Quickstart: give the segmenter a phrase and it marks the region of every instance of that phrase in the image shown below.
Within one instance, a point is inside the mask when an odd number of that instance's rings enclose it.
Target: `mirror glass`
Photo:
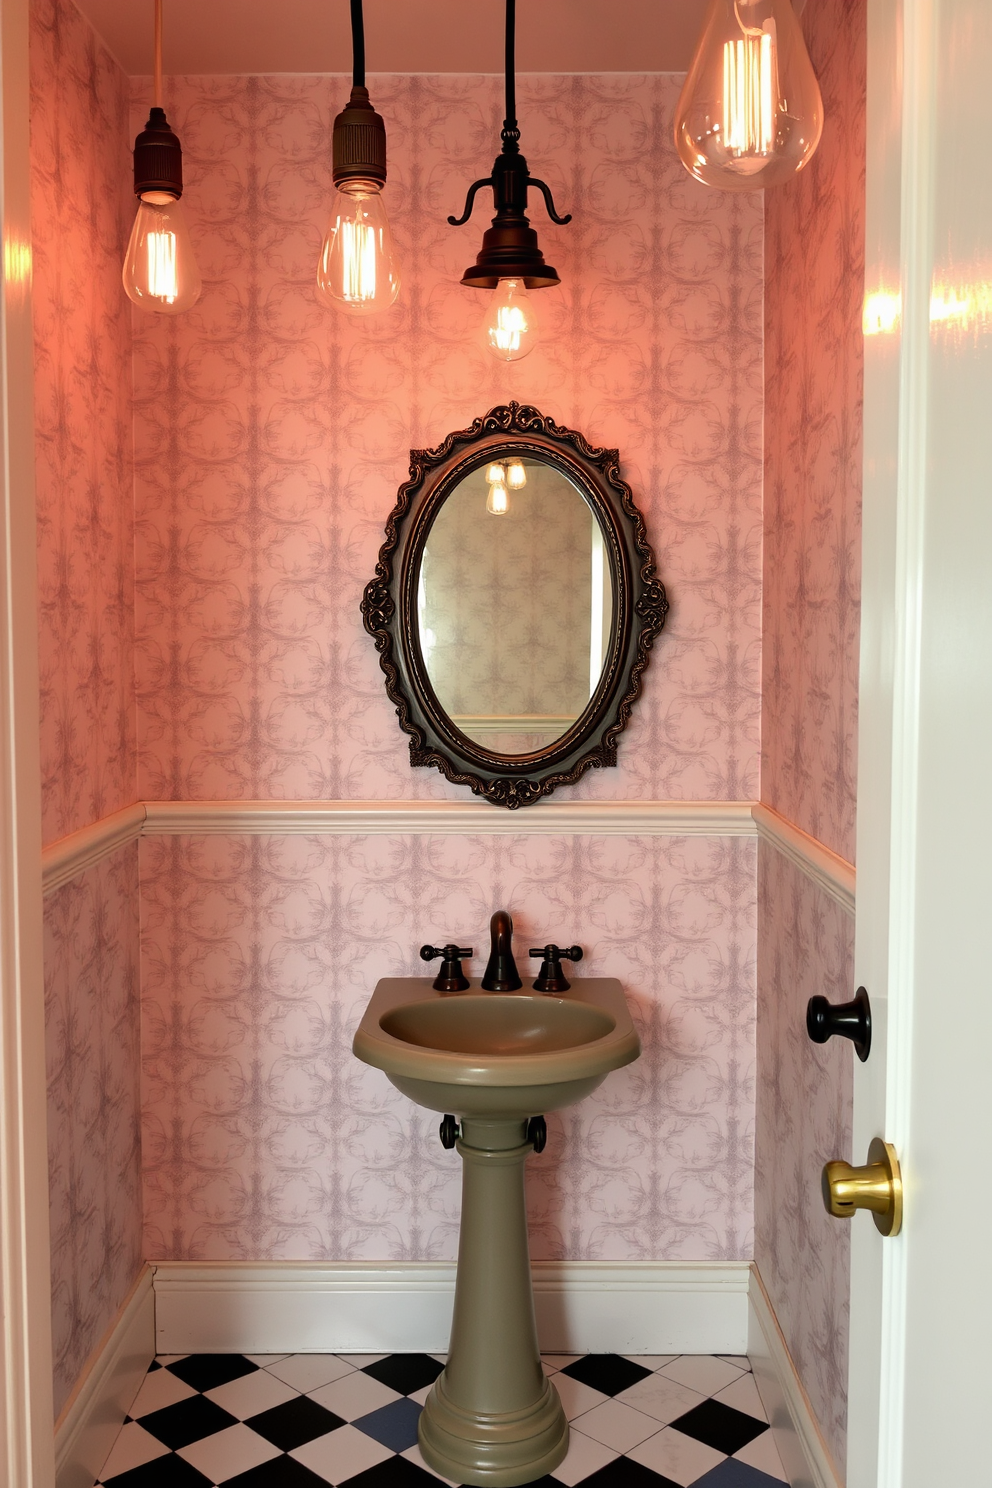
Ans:
[[[609,560],[598,519],[580,489],[555,465],[498,453],[465,475],[444,500],[429,530],[418,574],[417,621],[419,643],[427,673],[440,705],[461,732],[488,751],[507,756],[529,754],[547,747],[567,732],[584,711],[599,684],[611,640],[613,597]]]

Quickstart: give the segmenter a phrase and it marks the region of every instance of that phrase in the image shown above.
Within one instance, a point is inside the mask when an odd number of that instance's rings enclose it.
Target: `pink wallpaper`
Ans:
[[[356,324],[316,304],[314,267],[330,198],[330,125],[348,90],[342,77],[176,78],[167,85],[168,111],[184,142],[190,220],[206,285],[201,303],[181,319],[141,317],[135,328],[140,795],[149,798],[407,798],[458,794],[435,771],[413,771],[358,610],[412,446],[431,444],[507,396],[531,402],[599,442],[617,446],[647,522],[673,606],[617,769],[589,773],[576,792],[605,798],[747,798],[757,794],[760,593],[762,201],[710,192],[685,175],[670,138],[677,77],[522,77],[518,98],[525,150],[575,221],[558,229],[534,206],[542,242],[564,285],[534,295],[546,328],[543,346],[509,369],[487,358],[474,342],[487,297],[456,282],[477,251],[487,214],[460,231],[444,222],[495,154],[500,113],[496,78],[380,76],[370,86],[390,132],[387,202],[404,274],[400,301],[386,317]],[[137,87],[136,121],[148,95]]]
[[[822,1047],[812,1044],[804,1031],[807,998],[820,992],[836,1003],[852,996],[854,924],[848,915],[766,842],[759,843],[758,1030],[755,1202],[755,1257],[807,1393],[841,1470],[845,1465],[849,1303],[849,1227],[827,1215],[821,1199],[820,1175],[823,1164],[833,1158],[851,1159],[852,1046],[839,1038]]]
[[[855,852],[862,391],[861,314],[864,258],[865,0],[822,0],[804,11],[803,24],[824,97],[825,128],[818,154],[793,185],[766,193],[765,531],[761,799],[851,862]],[[845,1463],[849,1286],[848,1231],[823,1211],[819,1181],[822,1162],[850,1151],[853,1054],[848,1046],[817,1049],[805,1036],[805,1004],[814,992],[842,1002],[853,994],[853,922],[763,842],[759,854],[755,1254],[792,1354],[838,1464]]]
[[[766,193],[765,386],[765,532],[761,798],[847,860],[854,862],[860,566],[862,318],[864,255],[866,0],[821,0],[804,11],[803,24],[823,95],[825,128],[817,155],[793,185]]]
[[[48,843],[136,799],[133,651],[134,578],[129,308],[120,284],[120,264],[130,225],[128,82],[69,0],[32,0],[30,41],[36,429],[43,831]],[[82,875],[46,901],[45,931],[55,1408],[61,1410],[88,1356],[125,1298],[141,1263],[137,847],[132,846]]]
[[[126,1297],[142,1263],[139,1092],[140,1058],[138,968],[138,848],[132,843],[61,888],[46,901],[45,962],[51,1212],[55,1410],[58,1415],[86,1360]]]
[[[44,841],[49,842],[135,801],[136,775],[133,664],[133,527],[129,304],[122,292],[120,272],[132,214],[127,80],[69,0],[32,0],[30,36],[33,280],[41,696],[41,738]]]
[[[751,1253],[753,1074],[754,843],[743,839],[497,837],[151,837],[142,842],[143,1029],[146,1255],[155,1258],[451,1259],[456,1254],[460,1161],[437,1141],[437,1116],[414,1106],[350,1053],[351,1037],[378,976],[423,972],[416,952],[426,937],[474,945],[476,976],[486,964],[488,915],[499,905],[514,912],[517,955],[534,941],[579,939],[586,950],[583,972],[619,975],[634,1003],[645,1053],[581,1105],[554,1117],[545,1154],[529,1166],[534,1255],[631,1259],[748,1257]]]

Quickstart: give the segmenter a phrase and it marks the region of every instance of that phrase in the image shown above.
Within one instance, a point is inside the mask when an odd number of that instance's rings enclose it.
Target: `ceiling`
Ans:
[[[348,0],[164,0],[164,70],[172,74],[317,73],[350,71],[351,59]],[[520,72],[625,72],[686,71],[708,0],[560,0],[523,0],[517,12],[517,65]],[[502,72],[503,0],[364,0],[368,71],[373,72]],[[151,72],[153,0],[75,0],[129,75]]]

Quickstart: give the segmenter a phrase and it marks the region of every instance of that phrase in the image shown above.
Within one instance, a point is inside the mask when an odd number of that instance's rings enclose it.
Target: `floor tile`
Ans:
[[[439,1479],[423,1468],[402,1457],[394,1456],[347,1481],[346,1488],[437,1488]]]
[[[660,1356],[623,1356],[648,1370],[655,1371],[675,1361],[680,1355],[669,1354]]]
[[[751,1364],[749,1359],[745,1356],[715,1356],[747,1372],[751,1372]]]
[[[559,1373],[552,1378],[552,1385],[560,1397],[566,1417],[569,1421],[611,1398],[564,1373]]]
[[[434,1484],[440,1481],[452,1488],[461,1488],[455,1481],[447,1478],[431,1469],[423,1458],[418,1445],[414,1445],[404,1451],[402,1457],[429,1474]]]
[[[259,1368],[242,1354],[193,1354],[169,1365],[170,1371],[198,1391],[205,1391],[252,1372]]]
[[[652,1417],[662,1424],[667,1425],[703,1401],[706,1397],[660,1373],[655,1373],[640,1381],[622,1392],[615,1398]]]
[[[616,1458],[620,1454],[606,1444],[585,1435],[573,1428],[570,1432],[569,1448],[565,1458],[552,1472],[550,1478],[571,1488],[587,1479],[590,1475]]]
[[[609,1396],[614,1396],[648,1375],[651,1371],[620,1355],[610,1354],[589,1354],[564,1367],[563,1373]]]
[[[201,1395],[195,1395],[189,1399],[144,1416],[141,1423],[144,1428],[174,1451],[183,1446],[235,1424],[237,1419]]]
[[[205,1397],[229,1412],[233,1416],[242,1421],[298,1397],[298,1393],[293,1387],[278,1379],[264,1369],[258,1369],[254,1373],[239,1378],[205,1392]]]
[[[291,1356],[286,1354],[278,1353],[273,1354],[245,1354],[244,1357],[262,1368]]]
[[[738,1367],[714,1356],[692,1355],[682,1355],[672,1364],[664,1366],[661,1372],[667,1376],[706,1396],[714,1394],[739,1378],[742,1372]]]
[[[368,1354],[340,1354],[336,1356],[353,1366],[355,1368],[364,1368],[377,1361],[388,1356],[374,1353]]]
[[[167,1367],[191,1356],[179,1354],[181,1355],[157,1355],[151,1368]]]
[[[423,1407],[434,1385],[427,1385],[420,1390],[412,1392],[408,1398]]]
[[[781,1488],[781,1480],[773,1477],[736,1459],[729,1459],[696,1482],[692,1488]]]
[[[274,1364],[266,1365],[267,1372],[301,1392],[307,1393],[355,1371],[354,1365],[332,1354],[294,1354]]]
[[[130,1422],[121,1429],[101,1473],[101,1480],[121,1474],[167,1453],[169,1449],[155,1437],[150,1434],[137,1422]]]
[[[177,1455],[201,1472],[214,1483],[219,1484],[279,1455],[281,1451],[241,1423],[181,1448]]]
[[[769,1430],[758,1437],[734,1454],[734,1459],[753,1467],[780,1481],[787,1481],[787,1476],[783,1467],[775,1444],[773,1432]]]
[[[563,1369],[568,1365],[577,1362],[582,1356],[578,1355],[564,1354],[543,1354],[542,1361],[551,1367],[555,1371]]]
[[[672,1480],[633,1460],[629,1457],[620,1457],[585,1479],[580,1488],[682,1488]]]
[[[172,1452],[164,1456],[125,1472],[111,1479],[104,1479],[107,1488],[212,1488],[211,1481]]]
[[[345,1424],[344,1420],[307,1396],[297,1396],[289,1401],[249,1419],[247,1423],[254,1431],[280,1449],[287,1452],[308,1442],[338,1429]]]
[[[745,1374],[724,1389],[716,1393],[714,1398],[724,1404],[753,1416],[762,1421],[768,1421],[752,1374]]]
[[[292,1451],[291,1457],[327,1481],[336,1484],[342,1483],[393,1455],[389,1449],[349,1424],[300,1446]]]
[[[152,1412],[193,1397],[196,1393],[192,1387],[180,1379],[169,1370],[159,1369],[146,1376],[128,1412],[131,1419],[138,1419]]]
[[[363,1368],[363,1373],[403,1395],[433,1383],[442,1371],[443,1366],[427,1354],[393,1354]]]
[[[351,1421],[360,1416],[366,1415],[401,1397],[399,1393],[389,1388],[362,1371],[356,1371],[351,1374],[307,1394],[346,1421]]]
[[[687,1488],[705,1473],[725,1460],[722,1453],[668,1426],[629,1451],[628,1457],[655,1472],[670,1479],[681,1488]]]
[[[765,1422],[713,1399],[707,1399],[671,1423],[680,1432],[706,1444],[728,1456],[732,1455],[768,1428]]]
[[[281,1456],[238,1475],[225,1483],[223,1488],[327,1488],[327,1479],[317,1475],[289,1456]]]
[[[576,1430],[622,1453],[657,1432],[659,1424],[657,1420],[615,1399],[609,1399],[576,1419],[574,1425]]]
[[[404,1397],[370,1414],[357,1419],[354,1423],[355,1427],[400,1454],[418,1441],[418,1424],[422,1408],[409,1398]]]

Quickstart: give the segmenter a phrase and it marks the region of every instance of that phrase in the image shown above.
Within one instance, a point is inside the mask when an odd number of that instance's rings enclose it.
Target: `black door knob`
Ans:
[[[860,986],[853,1000],[845,1004],[831,1005],[826,997],[818,995],[811,998],[807,1006],[807,1030],[809,1038],[815,1043],[824,1044],[833,1036],[840,1036],[848,1039],[853,1043],[859,1059],[863,1062],[868,1059],[871,1046],[871,1011],[869,998],[865,988]]]

